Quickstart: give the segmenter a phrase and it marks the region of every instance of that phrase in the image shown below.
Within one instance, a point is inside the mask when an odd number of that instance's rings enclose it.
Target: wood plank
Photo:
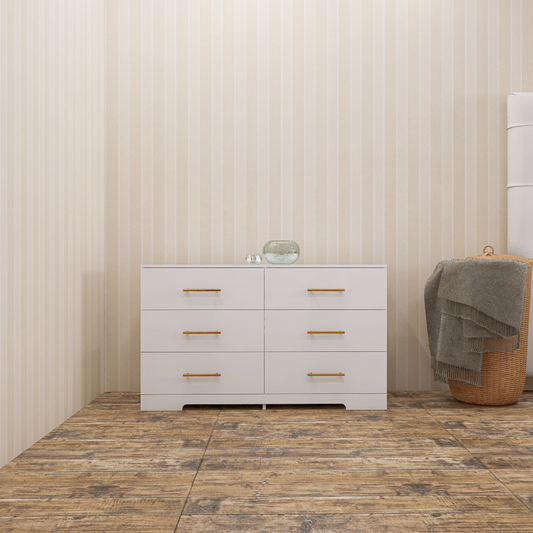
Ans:
[[[173,533],[177,524],[179,517],[173,515],[167,516],[133,515],[127,515],[98,516],[79,516],[77,515],[66,517],[60,521],[54,530],[54,533],[68,531],[76,533],[100,533],[104,532],[121,533]]]
[[[391,457],[355,457],[351,458],[323,457],[298,457],[294,458],[278,457],[270,457],[266,456],[245,458],[239,457],[206,457],[202,461],[199,471],[210,470],[227,470],[232,471],[243,470],[247,471],[260,470],[285,471],[332,470],[345,471],[380,470],[397,470],[418,469],[422,470],[451,469],[469,470],[486,468],[482,462],[470,456],[458,456],[454,457],[446,456],[426,457],[422,456],[408,457],[395,456]]]
[[[185,498],[94,498],[65,498],[23,499],[0,500],[0,516],[41,516],[45,517],[56,516],[85,516],[108,515],[171,515],[176,517],[176,522],[184,506]]]
[[[25,453],[3,467],[0,472],[101,472],[197,472],[204,451],[200,451],[196,457],[161,457],[157,458],[143,457],[132,458],[128,456],[112,459],[78,459],[66,460],[54,457],[46,459],[25,459]]]
[[[255,421],[272,421],[303,424],[314,424],[319,423],[326,424],[341,422],[353,424],[392,423],[396,421],[406,421],[411,423],[420,422],[435,423],[434,418],[425,410],[414,410],[402,409],[382,411],[347,410],[343,409],[302,409],[298,406],[287,409],[280,409],[276,406],[263,410],[249,410],[233,409],[221,410],[218,419],[218,423],[230,422]]]
[[[310,533],[314,532],[327,533],[376,533],[395,532],[428,533],[429,529],[426,524],[424,515],[384,514],[361,514],[355,515],[343,514],[319,516],[298,513],[290,515],[222,515],[218,514],[204,515],[182,515],[175,533],[220,533],[224,532],[269,533]]]
[[[39,533],[56,531],[56,527],[59,520],[58,518],[36,517],[0,517],[0,531],[3,533]]]
[[[161,497],[185,497],[188,493],[196,472],[140,473],[57,473],[12,473],[0,471],[0,499],[47,498],[91,498],[104,497],[108,498]]]
[[[91,409],[85,408],[80,411],[68,419],[66,423],[89,423],[97,419],[99,423],[109,423],[114,424],[126,422],[130,422],[145,423],[149,424],[163,421],[168,423],[175,422],[188,422],[192,424],[196,421],[209,422],[214,423],[217,419],[220,409],[206,410],[161,411],[112,410],[114,409],[101,410]]]
[[[58,441],[64,440],[73,441],[110,441],[121,442],[126,445],[133,440],[144,442],[149,441],[158,441],[162,444],[201,441],[201,446],[205,446],[212,432],[212,425],[188,424],[182,427],[156,427],[144,424],[97,425],[87,424],[63,424],[37,442]]]
[[[332,472],[328,471],[310,472],[283,472],[253,471],[236,472],[202,471],[198,473],[190,494],[191,498],[215,498],[221,496],[227,496],[243,498],[262,497],[309,497],[319,495],[325,497],[344,497],[362,495],[391,496],[441,494],[439,495],[476,494],[486,495],[493,494],[511,494],[507,487],[486,470],[458,471],[401,471]]]
[[[304,513],[333,514],[344,513],[348,514],[365,513],[397,513],[410,514],[449,512],[471,512],[527,514],[531,517],[531,512],[512,494],[502,495],[492,494],[487,496],[481,495],[418,495],[396,496],[379,495],[344,497],[298,497],[292,496],[287,498],[277,497],[262,497],[244,498],[234,497],[200,498],[189,497],[183,511],[183,515],[214,514],[287,514]]]
[[[368,461],[374,461],[387,460],[390,467],[397,461],[405,466],[405,461],[417,463],[421,460],[431,461],[468,460],[474,458],[467,450],[452,439],[429,439],[409,440],[405,442],[401,440],[375,439],[266,439],[217,439],[213,438],[206,451],[204,460],[217,458],[262,459],[278,458],[306,460],[324,460],[345,458],[353,462],[358,461],[362,464]]]
[[[499,437],[497,438],[529,437],[533,435],[533,420],[525,420],[518,424],[512,421],[499,421],[496,423],[490,421],[476,420],[462,421],[444,422],[443,425],[447,432],[457,438],[486,438]]]
[[[492,422],[494,423],[512,421],[516,422],[531,421],[532,403],[523,403],[511,406],[497,407],[485,407],[473,406],[457,408],[445,408],[439,409],[431,408],[424,411],[440,422],[482,421]],[[404,412],[399,410],[393,412]]]
[[[476,459],[486,468],[494,470],[495,475],[501,469],[507,469],[514,470],[518,469],[533,470],[533,456],[513,455],[515,456],[480,456]]]
[[[481,456],[485,457],[494,456],[513,456],[517,455],[528,456],[532,456],[533,444],[533,437],[513,437],[505,438],[493,437],[481,438],[477,437],[473,438],[467,438],[461,437],[458,440],[466,449],[476,457]]]
[[[471,533],[475,532],[492,533],[530,533],[532,528],[533,515],[521,513],[515,514],[495,511],[491,513],[484,513],[472,512],[457,514],[440,514],[429,516],[425,520],[431,533]]]
[[[342,456],[347,454],[352,456],[357,451],[356,455],[363,453],[370,455],[379,455],[396,451],[396,455],[410,455],[423,452],[428,453],[457,453],[464,454],[465,450],[457,440],[448,436],[443,438],[408,438],[402,439],[382,438],[331,438],[327,439],[321,438],[298,437],[285,439],[281,438],[242,438],[238,436],[234,438],[217,438],[214,434],[209,443],[207,455],[218,455],[219,451],[228,451],[234,455],[241,455],[246,450],[281,449],[297,453],[296,447],[303,456],[308,450],[312,453],[319,453],[319,450],[324,450],[325,455]]]
[[[512,490],[515,488],[522,490],[526,489],[533,493],[533,470],[497,470],[494,474],[498,479]]]
[[[531,515],[526,514],[494,513],[448,513],[439,515],[391,513],[383,514],[337,514],[319,515],[315,514],[269,515],[182,515],[175,533],[220,533],[225,531],[255,533],[310,533],[314,532],[327,533],[388,533],[392,532],[427,533],[471,533],[479,530],[485,533],[500,533],[504,532],[531,533]]]
[[[214,439],[224,438],[229,435],[239,438],[297,438],[301,437],[331,439],[349,438],[392,439],[405,439],[412,438],[415,433],[418,437],[435,438],[450,438],[450,432],[445,429],[438,423],[432,420],[425,423],[408,422],[360,424],[351,424],[334,422],[330,424],[296,423],[273,422],[263,423],[257,423],[245,421],[241,422],[229,422],[217,423],[212,434]]]
[[[121,458],[125,456],[132,457],[162,456],[183,457],[196,457],[204,451],[207,445],[207,439],[196,439],[158,442],[154,445],[152,441],[144,442],[140,440],[110,440],[103,440],[68,441],[40,440],[18,457],[31,458],[91,458]]]

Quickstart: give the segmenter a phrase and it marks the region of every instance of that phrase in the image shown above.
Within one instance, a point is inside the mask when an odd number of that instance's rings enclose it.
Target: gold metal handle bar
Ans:
[[[345,375],[345,373],[340,372],[338,373],[308,373],[307,375],[311,377],[321,376],[336,377],[344,377]]]
[[[345,292],[345,289],[307,289],[308,292]]]
[[[307,333],[311,335],[318,334],[345,334],[345,331],[308,331]]]
[[[204,374],[185,373],[184,375],[183,373],[183,377],[220,377],[221,375],[220,373]]]
[[[185,335],[203,334],[218,335],[222,333],[219,331],[183,331],[184,336]]]
[[[183,289],[183,292],[221,292],[221,289]]]

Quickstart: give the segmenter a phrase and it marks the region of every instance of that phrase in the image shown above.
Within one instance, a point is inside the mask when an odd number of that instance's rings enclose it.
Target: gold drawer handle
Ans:
[[[345,289],[307,289],[308,292],[345,292]]]
[[[183,289],[183,292],[221,292],[221,289]]]
[[[345,375],[345,373],[340,372],[338,373],[308,373],[307,375],[311,377],[321,376],[334,377],[344,377]]]
[[[310,335],[321,334],[345,334],[345,331],[308,331],[307,333]]]
[[[206,334],[211,335],[218,335],[222,333],[219,331],[183,331],[183,334],[186,335],[202,335]]]
[[[220,373],[204,374],[186,373],[182,375],[184,376],[182,377],[221,377],[221,375]]]

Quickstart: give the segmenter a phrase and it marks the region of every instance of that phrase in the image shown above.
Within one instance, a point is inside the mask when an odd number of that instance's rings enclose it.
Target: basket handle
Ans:
[[[491,256],[495,255],[494,251],[495,252],[493,247],[489,245],[488,245],[483,248],[483,255],[486,256]],[[492,250],[488,252],[485,251],[488,249]]]

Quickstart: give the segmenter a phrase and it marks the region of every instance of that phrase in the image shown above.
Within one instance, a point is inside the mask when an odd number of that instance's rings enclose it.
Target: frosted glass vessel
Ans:
[[[267,242],[264,246],[263,251],[263,255],[266,260],[267,261],[272,264],[292,264],[297,260],[300,254],[300,250],[299,246],[296,242],[289,240],[273,240]]]
[[[262,260],[262,256],[259,254],[248,254],[245,259],[246,263],[249,264],[260,264]]]

